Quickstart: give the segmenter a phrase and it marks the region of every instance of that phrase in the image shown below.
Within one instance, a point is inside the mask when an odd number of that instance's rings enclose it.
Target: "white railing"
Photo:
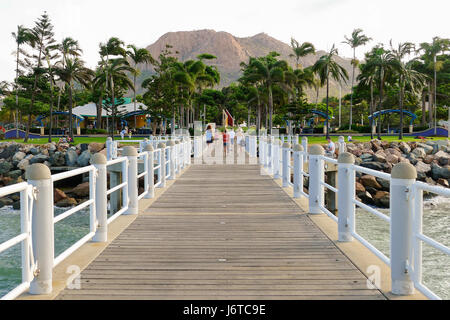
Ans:
[[[21,233],[13,238],[0,244],[0,253],[20,243],[21,243],[21,255],[22,277],[22,282],[7,294],[0,298],[3,300],[9,300],[14,299],[25,291],[29,289],[34,274],[36,270],[36,266],[33,255],[32,240],[31,236],[32,228],[32,216],[31,214],[33,202],[33,197],[34,191],[32,186],[25,182],[0,188],[0,198],[15,193],[20,192],[20,205]]]
[[[391,174],[355,165],[353,155],[345,152],[346,146],[341,136],[338,143],[339,157],[335,159],[324,156],[324,149],[319,145],[312,145],[306,153],[307,141],[303,136],[301,145],[296,145],[291,149],[288,142],[282,142],[288,138],[284,137],[259,137],[260,165],[265,168],[265,174],[273,174],[274,178],[279,178],[276,173],[281,171],[282,187],[293,188],[294,198],[305,197],[308,201],[310,214],[326,213],[337,224],[339,241],[346,242],[356,239],[371,251],[391,269],[392,287],[392,293],[400,295],[408,295],[413,293],[415,288],[432,300],[440,298],[422,283],[422,243],[425,243],[446,255],[450,255],[450,248],[423,234],[422,229],[423,205],[423,191],[450,197],[450,189],[442,187],[429,185],[415,180],[416,174],[414,166],[404,163],[400,163],[394,166]],[[357,200],[355,193],[356,172],[372,176],[389,181],[390,185],[390,211],[388,215],[381,212],[375,208]],[[371,243],[356,232],[355,212],[356,206],[390,224],[390,259]],[[337,195],[337,209],[339,213],[337,217],[325,206],[325,188]],[[333,186],[325,181],[325,170],[328,165],[337,166],[337,185]],[[304,177],[309,177],[308,195],[303,190]],[[277,160],[277,148],[282,143],[281,160]],[[308,173],[302,168],[308,164]],[[291,172],[293,172],[293,183],[291,183]],[[277,169],[278,163],[282,168]],[[293,139],[298,142],[298,137]]]
[[[33,164],[27,170],[27,177],[28,181],[5,187],[0,188],[0,197],[15,193],[20,192],[21,231],[19,235],[0,244],[0,253],[20,243],[22,244],[22,283],[1,298],[6,300],[13,299],[28,290],[30,294],[50,294],[52,290],[53,269],[88,241],[99,242],[106,242],[108,225],[123,214],[138,214],[138,201],[144,198],[154,198],[154,187],[165,187],[165,179],[175,179],[180,172],[190,164],[191,142],[187,139],[176,144],[172,141],[168,142],[169,146],[154,150],[150,144],[144,146],[144,150],[140,153],[133,147],[129,146],[123,147],[123,156],[108,161],[104,156],[99,153],[93,155],[91,159],[93,165],[57,174],[51,176],[49,168],[42,164]],[[89,199],[69,209],[55,217],[53,199],[55,182],[83,174],[89,174]],[[54,225],[89,207],[90,221],[89,232],[66,250],[55,257],[55,246]],[[122,206],[108,218],[108,197],[117,191],[121,191],[122,199]],[[107,189],[107,179],[108,167],[112,167],[110,174],[121,172],[121,182]],[[143,193],[138,196],[138,180],[144,178],[145,189]],[[144,171],[138,174],[138,157],[143,163]],[[156,183],[154,179],[155,170],[158,177]]]

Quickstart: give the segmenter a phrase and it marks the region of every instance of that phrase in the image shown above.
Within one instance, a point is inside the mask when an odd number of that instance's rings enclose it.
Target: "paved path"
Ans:
[[[268,176],[260,175],[259,165],[193,165],[159,198],[118,237],[81,274],[81,290],[63,290],[56,299],[288,299],[385,299],[379,291],[367,288],[365,277],[322,232],[283,190]]]

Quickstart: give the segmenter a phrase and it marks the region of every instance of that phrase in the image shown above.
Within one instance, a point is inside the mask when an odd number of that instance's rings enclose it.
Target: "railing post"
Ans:
[[[265,156],[266,152],[265,151],[265,139],[264,137],[260,135],[259,138],[259,158],[260,164],[266,167]]]
[[[175,147],[175,142],[172,140],[171,139],[168,143],[169,151],[169,170],[170,176],[169,174],[168,180],[174,180],[176,177],[176,167],[175,160],[176,162]]]
[[[148,192],[144,197],[144,198],[149,199],[154,197],[154,150],[152,145],[151,144],[147,144],[144,149],[144,151],[148,153],[148,181]]]
[[[106,158],[103,154],[99,153],[95,153],[92,157],[90,161],[92,165],[94,165],[97,170],[96,186],[95,191],[95,203],[97,223],[98,224],[97,229],[95,235],[92,240],[94,242],[107,242],[107,166],[107,162]]]
[[[411,251],[413,208],[412,186],[417,178],[417,173],[415,167],[408,163],[397,163],[393,168],[391,172],[390,195],[390,204],[391,220],[390,231],[391,239],[390,243],[391,253],[391,271],[392,293],[398,295],[409,295],[414,293],[414,286],[409,272],[411,263]]]
[[[280,162],[282,157],[280,156],[281,152],[281,139],[280,141],[277,137],[274,141],[273,150],[274,151],[273,156],[273,171],[274,179],[280,179],[281,177],[281,172],[280,168],[281,168]]]
[[[113,141],[111,137],[108,137],[106,140],[107,157],[107,161],[113,160],[113,159],[117,158],[117,154],[116,141]]]
[[[304,151],[303,158],[303,162],[305,163],[307,162],[308,146],[308,138],[304,136],[305,137],[302,137],[301,141],[302,141],[301,143]]]
[[[32,281],[29,290],[30,294],[50,294],[52,291],[52,273],[54,261],[54,231],[53,186],[50,169],[44,164],[37,163],[31,165],[26,171],[26,178],[31,185],[35,188],[36,197],[33,201],[32,218],[32,241],[34,256],[38,269],[38,273]]]
[[[125,214],[129,215],[133,215],[138,214],[138,193],[137,174],[138,170],[137,169],[137,160],[138,154],[136,148],[131,146],[125,146],[123,149],[123,156],[127,157],[129,162],[128,167],[128,194],[129,202],[128,209]]]
[[[295,145],[299,144],[299,135],[297,134],[295,134],[293,138],[293,145]]]
[[[345,152],[346,152],[346,148],[345,139],[343,136],[339,136],[338,141],[338,146],[339,154]]]
[[[338,159],[338,233],[338,241],[343,242],[348,242],[353,240],[352,234],[355,230],[355,205],[353,201],[355,198],[355,171],[353,167],[355,161],[354,156],[350,153],[344,152],[339,154]]]
[[[294,190],[293,194],[294,198],[300,198],[301,194],[303,190],[303,174],[302,176],[303,168],[303,148],[300,144],[296,144],[293,148],[294,166]]]
[[[323,212],[319,207],[324,205],[324,186],[319,182],[324,181],[324,164],[321,158],[324,154],[324,150],[322,146],[316,144],[311,146],[309,152],[309,213],[314,214],[319,214]]]
[[[251,157],[255,158],[257,155],[257,137],[256,135],[252,135],[250,138],[251,143],[249,144],[251,145],[250,152],[250,157]]]
[[[161,142],[158,144],[158,149],[160,149],[160,154],[159,152],[160,157],[159,158],[160,170],[161,178],[161,182],[159,186],[160,188],[164,188],[166,183],[166,175],[165,152],[166,144]]]
[[[290,178],[290,167],[289,169],[290,161],[290,144],[286,142],[282,144],[282,187],[287,187],[289,186]]]

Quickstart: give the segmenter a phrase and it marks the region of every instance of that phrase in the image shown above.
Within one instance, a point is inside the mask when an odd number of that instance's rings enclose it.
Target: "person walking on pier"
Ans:
[[[223,134],[223,140],[224,152],[225,156],[227,152],[227,147],[229,143],[230,137],[229,133],[228,133],[226,128],[225,127]]]

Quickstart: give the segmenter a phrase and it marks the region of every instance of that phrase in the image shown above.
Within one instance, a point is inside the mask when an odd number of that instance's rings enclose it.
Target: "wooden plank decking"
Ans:
[[[56,299],[289,299],[385,299],[380,291],[367,288],[365,277],[300,209],[296,204],[269,176],[261,176],[258,165],[193,165],[142,215],[138,218],[96,258],[94,262],[81,273],[81,290],[63,290]]]

